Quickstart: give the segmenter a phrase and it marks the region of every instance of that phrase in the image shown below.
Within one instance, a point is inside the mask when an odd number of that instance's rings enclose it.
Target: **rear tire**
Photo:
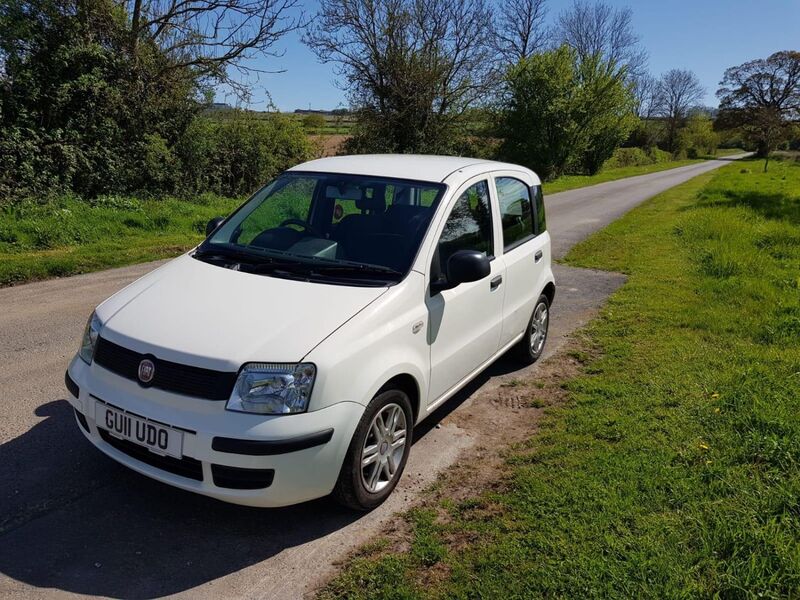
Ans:
[[[530,365],[536,362],[542,355],[546,344],[549,327],[549,301],[546,295],[540,295],[537,301],[523,337],[514,349],[514,353],[519,361],[525,365]]]
[[[379,392],[367,406],[353,436],[332,495],[337,502],[353,510],[366,511],[372,510],[386,500],[396,486],[403,472],[410,451],[413,429],[413,412],[408,394],[400,390],[390,389]]]

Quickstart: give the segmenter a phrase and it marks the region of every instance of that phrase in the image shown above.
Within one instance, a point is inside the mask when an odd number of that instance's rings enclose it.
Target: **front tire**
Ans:
[[[530,365],[536,362],[541,356],[544,350],[547,339],[549,328],[549,301],[546,295],[540,295],[535,306],[530,320],[525,333],[515,349],[515,353],[518,359],[525,365]]]
[[[339,503],[354,510],[367,511],[372,510],[386,500],[396,486],[404,469],[410,450],[413,428],[413,414],[409,397],[402,390],[390,389],[379,392],[368,405],[356,429],[347,452],[333,495]]]

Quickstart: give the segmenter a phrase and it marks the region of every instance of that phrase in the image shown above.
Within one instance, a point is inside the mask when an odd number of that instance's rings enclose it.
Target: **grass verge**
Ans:
[[[449,477],[423,506],[408,513],[409,540],[355,558],[321,594],[323,598],[526,598],[649,597],[788,598],[800,595],[800,207],[800,164],[774,162],[767,174],[761,173],[762,161],[731,165],[693,180],[652,199],[574,249],[566,259],[572,265],[626,272],[630,279],[611,299],[600,317],[586,329],[584,346],[571,354],[585,363],[581,372],[561,384],[567,399],[547,409],[538,435],[508,453],[500,485],[457,502],[454,486],[469,486],[461,477]]]
[[[57,276],[69,275],[174,256],[190,248],[201,240],[207,222],[211,217],[228,214],[240,201],[208,195],[191,201],[168,198],[161,200],[142,200],[112,196],[88,202],[66,197],[43,204],[26,202],[0,208],[0,286]]]

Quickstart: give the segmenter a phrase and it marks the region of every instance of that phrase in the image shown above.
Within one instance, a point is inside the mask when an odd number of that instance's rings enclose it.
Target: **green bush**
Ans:
[[[619,148],[614,153],[612,157],[604,163],[604,168],[615,168],[647,165],[655,162],[642,148]]]
[[[301,126],[298,122],[277,113],[257,119],[242,113],[223,121],[216,121],[203,117],[196,118],[176,145],[175,154],[181,166],[181,176],[178,192],[184,194],[195,194],[207,192],[229,196],[237,196],[248,194],[274,177],[277,173],[311,157],[313,148]]]
[[[303,128],[307,130],[317,130],[326,127],[327,123],[326,119],[323,115],[314,113],[315,114],[309,114],[303,117],[302,122]]]

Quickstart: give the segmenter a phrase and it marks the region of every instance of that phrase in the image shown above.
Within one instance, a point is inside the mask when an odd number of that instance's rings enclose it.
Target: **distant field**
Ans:
[[[762,173],[764,161],[750,160],[724,167],[659,195],[573,249],[566,261],[577,266],[625,272],[630,277],[572,350],[570,358],[580,373],[551,381],[519,381],[514,390],[522,401],[547,408],[531,440],[507,451],[505,466],[484,489],[475,489],[458,466],[428,494],[431,499],[358,554],[321,595],[323,599],[414,598],[797,598],[800,584],[800,163],[773,161],[769,173]]]

